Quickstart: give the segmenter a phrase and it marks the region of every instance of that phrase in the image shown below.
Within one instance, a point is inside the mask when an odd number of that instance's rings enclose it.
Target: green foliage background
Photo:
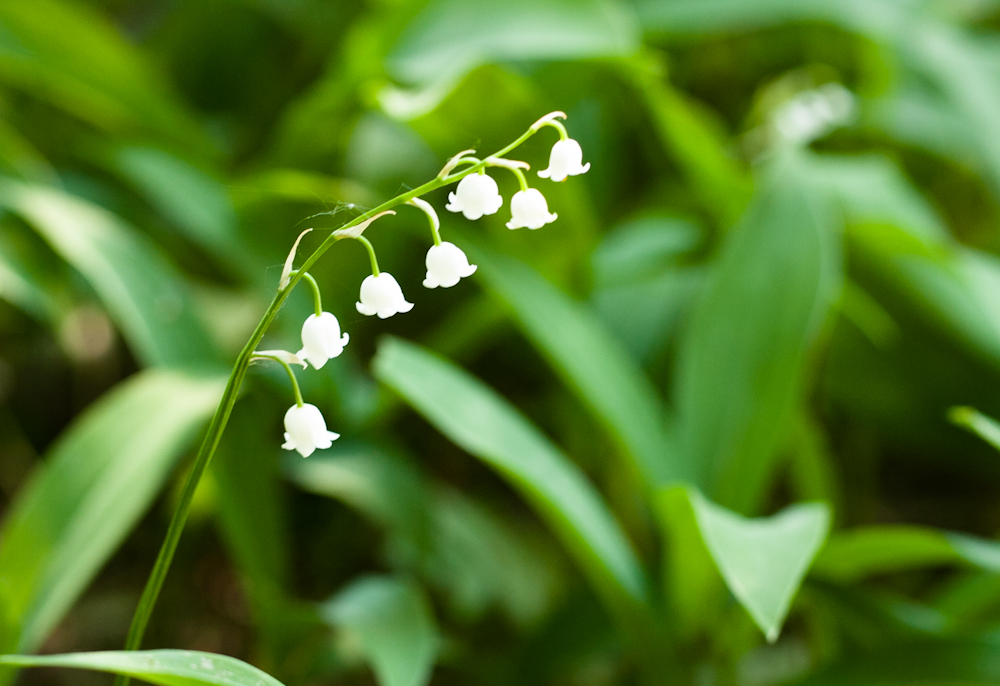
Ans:
[[[415,310],[385,321],[358,316],[353,305],[369,262],[358,244],[338,244],[312,271],[352,341],[341,357],[298,378],[341,440],[307,460],[280,451],[281,417],[293,400],[282,371],[255,366],[197,502],[144,646],[215,652],[252,663],[285,684],[598,686],[675,683],[727,686],[1000,682],[1000,468],[996,449],[948,421],[950,408],[955,421],[997,444],[1000,398],[1000,5],[993,0],[83,0],[0,0],[0,653],[60,653],[119,649],[200,433],[217,403],[228,368],[271,299],[290,243],[307,226],[302,252],[361,211],[431,178],[456,151],[500,149],[546,112],[562,109],[592,171],[558,185],[532,178],[560,219],[538,231],[507,231],[507,209],[474,223],[444,211],[446,190],[433,193],[445,238],[463,246],[480,271],[451,290],[422,288],[427,219],[406,208],[368,229],[384,269],[396,275]],[[768,131],[775,111],[797,94],[836,81],[857,95],[856,119],[809,146],[783,145]],[[255,683],[261,673],[218,657],[235,681],[201,681],[188,652],[157,657],[92,655],[49,662],[129,672],[157,683]],[[312,301],[301,291],[283,309],[262,347],[294,350]],[[106,675],[50,669],[0,673],[23,684],[102,683]],[[555,134],[545,129],[515,153],[541,170]],[[509,200],[516,182],[497,169],[501,191]]]

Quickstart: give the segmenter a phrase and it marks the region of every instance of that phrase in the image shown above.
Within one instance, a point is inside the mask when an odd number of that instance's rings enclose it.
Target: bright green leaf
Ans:
[[[665,427],[666,410],[647,376],[585,306],[572,300],[523,263],[482,249],[470,251],[489,286],[513,311],[523,330],[632,457],[638,470],[650,485],[657,485],[682,475],[685,471],[677,465],[677,454],[671,445]]]
[[[321,614],[329,623],[349,633],[372,666],[380,686],[423,686],[429,681],[440,643],[436,626],[429,603],[421,589],[413,583],[386,576],[369,576],[356,581],[325,603],[321,609]]]
[[[7,180],[0,182],[0,205],[20,215],[40,233],[61,256],[87,278],[139,358],[147,365],[190,365],[214,361],[215,355],[207,336],[195,317],[189,295],[182,277],[148,240],[110,212],[57,190]]]
[[[769,481],[776,453],[788,438],[803,391],[804,374],[811,349],[836,294],[840,278],[840,242],[835,209],[803,176],[809,159],[790,154],[773,161],[760,173],[758,193],[741,222],[730,235],[694,313],[681,345],[678,364],[677,399],[686,465],[691,465],[690,480],[703,486],[717,501],[745,513],[756,509]]]
[[[213,254],[238,265],[242,254],[237,233],[237,220],[233,204],[225,187],[210,175],[168,152],[151,147],[125,146],[113,152],[113,163],[121,175],[130,183],[159,211],[168,218],[191,240]]]
[[[419,85],[444,80],[452,80],[483,64],[514,60],[560,60],[629,55],[639,47],[638,28],[626,4],[615,0],[519,0],[497,3],[486,0],[432,0],[422,10],[402,34],[386,60],[386,67],[392,76],[407,84]]]
[[[709,501],[695,491],[690,491],[691,502],[704,542],[729,588],[771,642],[776,640],[794,597],[816,554],[825,541],[830,525],[830,512],[826,505],[818,503],[793,505],[770,517],[748,519]]]
[[[412,344],[390,338],[381,345],[374,362],[375,376],[395,390],[420,413],[460,447],[487,463],[510,481],[539,512],[560,537],[598,589],[609,597],[615,605],[644,603],[646,595],[646,584],[642,568],[625,535],[597,492],[578,468],[513,407],[491,389],[452,364]]]
[[[1000,451],[1000,423],[972,408],[966,407],[956,407],[951,409],[948,416],[951,421],[957,425],[967,429],[977,435],[996,449]]]
[[[214,377],[198,378],[175,372],[151,371],[139,373],[92,406],[62,436],[9,509],[0,536],[0,607],[7,630],[6,648],[27,651],[38,647],[147,509],[198,430],[211,414],[221,395],[226,380]]]
[[[152,650],[148,651],[110,651],[37,656],[17,655],[0,656],[0,664],[27,667],[63,667],[115,673],[130,676],[156,685],[169,686],[282,686],[280,682],[258,669],[236,658],[207,652],[178,650]]]

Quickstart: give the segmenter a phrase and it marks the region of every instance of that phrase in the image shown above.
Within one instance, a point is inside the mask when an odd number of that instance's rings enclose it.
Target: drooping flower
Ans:
[[[308,457],[317,449],[326,449],[331,447],[333,441],[339,438],[339,434],[327,430],[325,421],[319,409],[314,405],[306,403],[300,406],[294,404],[286,413],[284,418],[285,434],[284,432],[285,443],[281,446],[286,450],[296,450],[304,457]]]
[[[380,319],[385,319],[397,313],[409,312],[413,307],[413,303],[407,302],[398,283],[392,275],[387,272],[380,272],[378,276],[370,275],[364,279],[360,289],[360,301],[356,303],[356,308],[359,313],[367,316],[378,315]]]
[[[341,332],[339,322],[333,314],[328,312],[323,312],[319,316],[312,314],[305,321],[302,328],[301,336],[303,348],[297,353],[297,357],[305,360],[317,370],[322,368],[328,360],[339,356],[349,341],[349,335]]]
[[[433,246],[428,250],[425,262],[427,269],[427,273],[423,285],[427,288],[435,288],[439,286],[446,288],[456,285],[460,279],[472,275],[478,267],[469,263],[466,255],[460,248],[449,242],[444,242]]]
[[[547,203],[543,195],[536,189],[531,188],[517,192],[512,198],[511,203],[512,219],[505,225],[510,229],[516,229],[526,227],[530,229],[537,229],[556,220],[558,215],[548,211]]]
[[[572,139],[564,139],[556,142],[551,150],[548,168],[537,173],[540,178],[547,178],[557,182],[563,181],[569,176],[579,175],[587,172],[590,168],[590,163],[582,164],[582,149],[578,142]]]
[[[491,215],[498,211],[504,202],[496,182],[490,175],[477,173],[468,175],[461,179],[455,191],[449,194],[449,202],[445,207],[451,212],[462,212],[467,219],[476,220],[485,215]]]

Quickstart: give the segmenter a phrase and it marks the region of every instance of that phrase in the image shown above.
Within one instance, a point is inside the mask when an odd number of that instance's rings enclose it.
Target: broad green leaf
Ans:
[[[191,240],[212,254],[238,266],[244,251],[240,249],[237,233],[237,219],[232,202],[225,187],[210,175],[168,152],[150,147],[124,146],[112,153],[113,163],[119,173],[141,194]]]
[[[578,468],[512,406],[491,389],[452,364],[415,345],[396,339],[388,339],[380,347],[374,362],[376,377],[396,391],[430,422],[463,449],[487,463],[513,484],[557,533],[599,590],[618,607],[646,602],[646,584],[641,566],[628,540],[597,492]]]
[[[613,0],[516,0],[500,3],[483,0],[431,0],[403,32],[385,62],[390,75],[406,84],[421,85],[456,79],[482,64],[516,60],[562,60],[627,55],[633,53],[639,46],[638,29],[627,4]]]
[[[150,505],[173,468],[219,400],[226,380],[215,377],[194,377],[176,372],[150,371],[138,373],[92,406],[63,434],[8,511],[0,536],[0,602],[7,649],[30,651],[39,646]]]
[[[439,649],[440,640],[429,603],[423,592],[416,584],[387,576],[369,576],[355,581],[322,606],[320,611],[325,620],[349,634],[372,667],[379,686],[424,686],[429,680]]]
[[[802,393],[808,357],[840,284],[840,252],[837,216],[830,202],[802,177],[809,161],[791,152],[772,161],[759,173],[759,188],[740,224],[729,235],[681,342],[677,378],[677,399],[685,464],[690,466],[686,476],[723,504],[745,513],[755,510],[768,484],[776,453],[788,438]]]
[[[4,0],[0,5],[0,80],[21,87],[98,126],[117,133],[144,132],[200,152],[210,148],[210,143],[199,125],[168,89],[163,78],[151,68],[143,54],[132,45],[99,13],[83,4],[64,0]]]
[[[637,13],[644,30],[650,33],[683,34],[715,33],[725,31],[746,31],[798,21],[823,21],[836,23],[850,30],[882,33],[895,31],[904,17],[907,3],[897,3],[890,0],[840,0],[836,2],[821,0],[758,0],[752,3],[741,0],[638,0]]]
[[[663,568],[664,591],[676,619],[676,628],[681,636],[688,637],[695,635],[700,628],[713,625],[718,622],[727,599],[724,582],[700,532],[690,488],[682,485],[663,487],[658,495],[657,511],[665,538],[665,550]]]
[[[21,252],[6,232],[0,231],[0,298],[19,308],[40,322],[52,324],[56,322],[62,309],[59,302],[35,276],[32,269],[22,258]]]
[[[0,184],[0,205],[20,215],[39,232],[58,254],[83,274],[99,296],[137,356],[147,365],[188,365],[211,362],[216,358],[207,336],[195,316],[183,278],[149,241],[120,219],[108,211],[56,190],[23,184],[12,180],[2,180]]]
[[[671,445],[664,424],[666,411],[659,396],[644,373],[585,306],[572,300],[523,263],[477,247],[471,252],[489,288],[510,307],[523,330],[632,458],[639,472],[651,487],[683,475],[686,471],[677,465],[677,454]]]
[[[624,223],[611,230],[596,247],[591,257],[595,286],[604,287],[633,282],[661,274],[681,256],[696,248],[701,240],[701,230],[693,222],[670,216],[646,215]]]
[[[816,561],[813,572],[818,577],[844,583],[852,582],[871,575],[891,573],[921,568],[957,564],[973,565],[987,571],[1000,572],[1000,542],[932,528],[907,525],[883,525],[864,527],[836,533],[830,539]]]
[[[977,435],[996,449],[1000,451],[1000,423],[972,408],[966,407],[956,407],[951,409],[948,416],[953,423],[966,429]]]
[[[162,686],[282,686],[280,682],[262,671],[236,658],[207,652],[179,650],[150,650],[146,651],[109,651],[37,656],[19,655],[0,656],[0,664],[22,667],[62,667],[107,672],[125,675]]]
[[[544,549],[514,523],[509,522],[457,490],[427,480],[407,461],[373,446],[344,444],[310,460],[287,459],[286,470],[292,480],[305,490],[341,500],[387,529],[387,559],[397,569],[418,571],[430,586],[445,594],[453,610],[467,617],[481,617],[486,610],[497,605],[521,626],[531,626],[550,609],[558,588],[557,570]]]
[[[736,221],[743,211],[750,196],[751,188],[749,176],[735,158],[730,143],[706,111],[665,81],[663,68],[651,53],[638,58],[621,62],[623,77],[635,87],[650,113],[656,134],[664,148],[676,161],[706,212],[725,225]]]
[[[819,503],[793,505],[770,517],[746,518],[711,502],[692,489],[690,496],[697,523],[706,546],[732,593],[748,612],[770,642],[776,640],[794,597],[814,558],[826,539],[830,524],[829,507]]]
[[[797,686],[856,686],[861,683],[870,686],[902,686],[917,684],[928,686],[995,684],[1000,678],[1000,649],[995,641],[981,639],[925,641],[879,648],[861,655],[853,654],[803,679],[792,682]]]

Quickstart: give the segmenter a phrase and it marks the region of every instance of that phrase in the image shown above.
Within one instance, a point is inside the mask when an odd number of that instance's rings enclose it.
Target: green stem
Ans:
[[[313,293],[315,314],[318,318],[323,314],[322,304],[322,298],[319,286],[315,279],[308,273],[304,273],[303,277],[310,285]]]
[[[253,354],[286,299],[297,284],[332,245],[342,238],[331,233],[294,274],[285,288],[278,291],[236,361],[219,404],[209,426],[187,478],[164,540],[137,607],[125,643],[125,650],[138,650],[141,646],[144,633],[173,558],[189,513],[195,492],[216,450],[234,406]],[[478,172],[487,166],[484,160],[471,166],[443,177],[439,177],[385,202],[353,219],[341,228],[350,229],[378,214],[437,189],[454,183],[472,173]],[[538,131],[529,129],[522,136],[492,156],[500,158],[527,140]],[[115,686],[127,686],[130,678],[118,675]],[[366,239],[374,266],[374,253]]]
[[[525,176],[521,170],[515,167],[506,167],[517,177],[520,187],[521,191],[527,191],[529,187],[526,180]]]
[[[276,356],[256,353],[252,357],[269,359],[277,362],[283,367],[289,376],[295,400],[298,407],[302,407],[304,403],[297,379],[293,371],[288,363]]]
[[[356,239],[364,244],[368,252],[373,275],[378,278],[380,271],[378,265],[377,258],[373,246],[369,240],[363,236],[357,236]]]

